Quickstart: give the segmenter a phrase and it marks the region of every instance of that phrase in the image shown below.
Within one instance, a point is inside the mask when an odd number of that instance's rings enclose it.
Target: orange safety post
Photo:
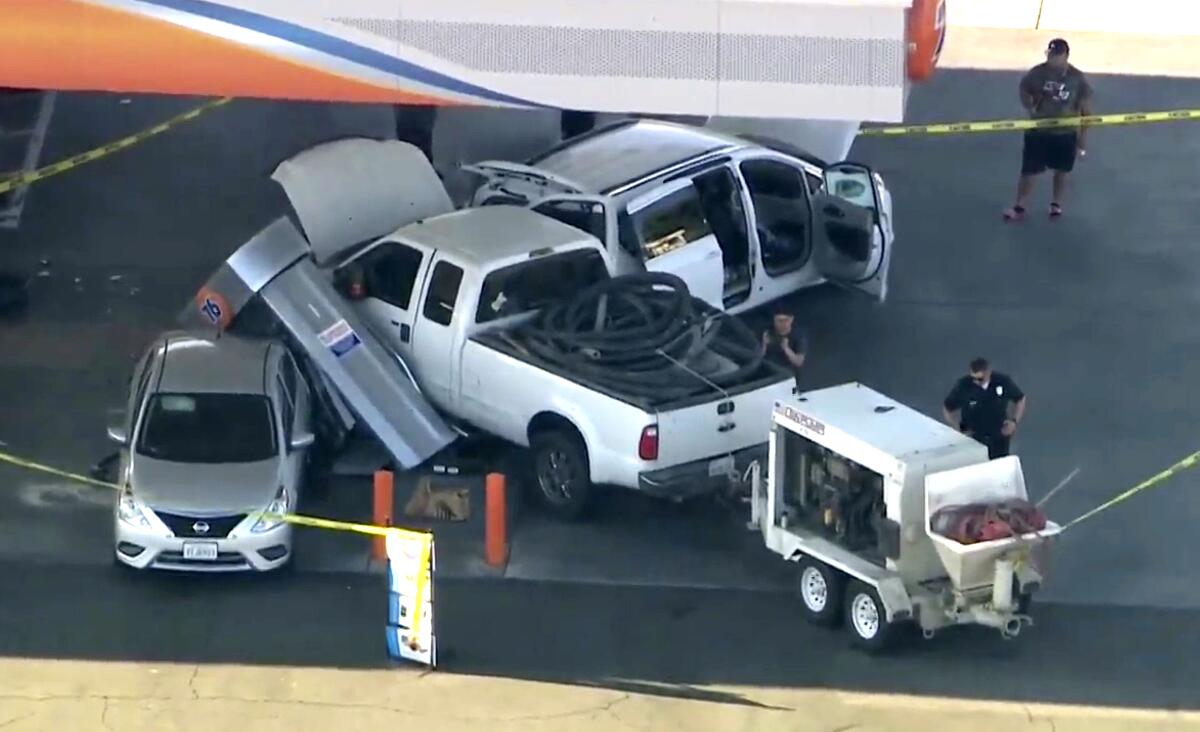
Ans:
[[[507,525],[506,478],[502,473],[489,473],[486,477],[485,555],[487,563],[494,567],[500,567],[505,563],[508,557]]]
[[[394,473],[389,470],[379,470],[374,473],[373,520],[374,525],[391,527],[393,523],[394,481]],[[386,537],[376,536],[372,538],[371,555],[373,559],[381,561],[387,559],[386,544]]]

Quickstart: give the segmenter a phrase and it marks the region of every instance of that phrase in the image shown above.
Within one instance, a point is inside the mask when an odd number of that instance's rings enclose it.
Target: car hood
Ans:
[[[214,464],[176,463],[134,456],[129,476],[135,497],[150,508],[168,512],[201,515],[217,515],[249,512],[264,509],[274,497],[279,487],[279,458],[249,463]]]
[[[453,211],[454,206],[434,167],[417,147],[403,141],[348,138],[317,144],[280,163],[271,176],[284,190],[303,229],[315,261],[323,266],[352,247],[391,233],[407,224]]]

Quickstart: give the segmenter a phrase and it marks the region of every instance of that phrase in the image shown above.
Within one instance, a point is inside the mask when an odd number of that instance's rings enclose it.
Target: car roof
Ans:
[[[667,169],[717,152],[734,150],[750,146],[746,140],[713,130],[656,120],[636,119],[619,122],[569,140],[527,161],[527,165],[547,171],[578,184],[592,194],[608,194],[625,185]]]
[[[158,349],[161,364],[158,382],[154,391],[169,393],[221,393],[266,394],[266,362],[270,347],[276,342],[270,339],[246,338],[228,334],[218,335],[214,332],[172,332],[164,335]]]
[[[411,240],[424,246],[451,253],[465,264],[480,266],[528,255],[542,249],[588,243],[598,246],[596,240],[584,231],[522,207],[507,205],[492,205],[466,209],[426,219],[404,227],[387,239]]]

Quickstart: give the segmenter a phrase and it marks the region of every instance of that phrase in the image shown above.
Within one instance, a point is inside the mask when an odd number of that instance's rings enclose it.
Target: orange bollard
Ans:
[[[489,473],[486,477],[485,555],[487,563],[494,567],[502,567],[508,559],[506,488],[506,477],[500,473]]]
[[[394,490],[394,474],[388,470],[379,470],[374,473],[373,486],[373,524],[381,526],[392,526],[393,516]],[[385,536],[372,537],[371,555],[373,559],[382,561],[387,559]]]

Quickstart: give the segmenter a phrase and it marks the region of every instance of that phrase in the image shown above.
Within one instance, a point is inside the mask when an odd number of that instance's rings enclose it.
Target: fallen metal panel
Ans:
[[[308,256],[308,244],[290,220],[281,217],[237,250],[201,289],[193,305],[182,319],[187,323],[238,329],[238,317],[253,314],[253,304],[261,302],[287,331],[295,343],[320,370],[325,379],[374,434],[402,468],[414,467],[449,445],[457,436],[420,393],[397,356],[380,344],[352,308],[340,296]]]
[[[272,177],[284,190],[296,213],[317,262],[323,265],[351,247],[388,234],[415,221],[453,211],[454,206],[440,178],[425,155],[413,145],[402,141],[349,138],[324,143],[311,147],[284,161],[273,172]]]

